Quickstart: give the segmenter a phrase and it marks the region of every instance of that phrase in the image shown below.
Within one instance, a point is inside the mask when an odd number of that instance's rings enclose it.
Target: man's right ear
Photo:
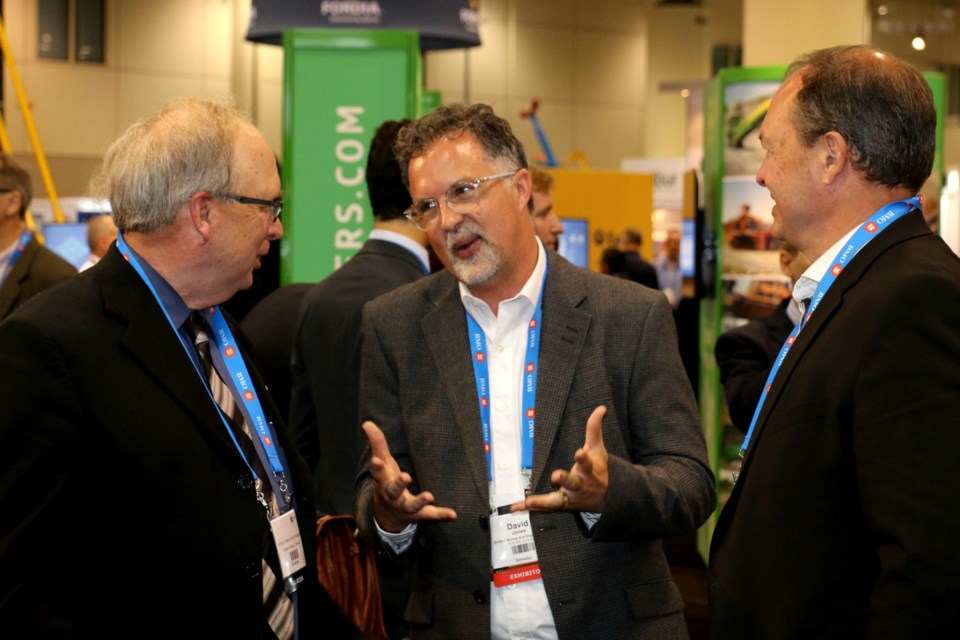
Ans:
[[[186,207],[190,222],[193,228],[201,238],[201,243],[204,244],[209,241],[212,234],[212,214],[216,199],[214,195],[206,191],[202,191],[194,194],[183,206]]]

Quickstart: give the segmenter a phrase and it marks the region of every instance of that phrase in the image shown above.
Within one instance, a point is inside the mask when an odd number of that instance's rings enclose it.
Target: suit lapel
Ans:
[[[536,431],[534,441],[534,466],[531,479],[533,488],[537,486],[542,475],[551,473],[553,469],[546,469],[548,458],[555,441],[573,381],[575,365],[580,359],[591,320],[590,315],[580,310],[579,306],[588,294],[577,269],[565,261],[548,252],[548,269],[546,285],[543,296],[542,326],[536,399]]]
[[[178,403],[218,440],[235,453],[237,449],[228,434],[217,409],[208,394],[206,387],[154,297],[142,280],[117,252],[111,250],[104,258],[103,298],[106,309],[126,324],[121,342],[129,354],[171,397],[172,401]]]
[[[573,381],[574,363],[579,361],[591,320],[590,315],[579,310],[578,306],[586,297],[586,291],[575,267],[548,254],[550,260],[544,296],[536,405],[536,431],[534,441],[534,466],[531,479],[532,486],[537,486],[541,474],[553,472],[546,469],[547,460],[556,438]],[[442,382],[450,406],[458,408],[452,413],[464,445],[470,474],[482,495],[486,496],[488,491],[488,472],[485,461],[481,425],[464,310],[456,281],[451,277],[438,278],[429,294],[433,307],[421,320],[431,354],[439,371],[443,371]]]
[[[759,416],[740,474],[740,478],[729,499],[734,500],[749,468],[749,463],[761,440],[766,422],[787,386],[793,372],[820,333],[824,331],[833,317],[838,313],[843,304],[845,294],[859,282],[872,264],[890,247],[913,238],[931,233],[919,212],[914,211],[896,222],[866,245],[837,278],[809,320],[803,328],[780,368]]]
[[[21,294],[22,282],[26,276],[38,250],[38,246],[36,238],[31,238],[24,248],[19,257],[9,272],[0,289],[0,319],[5,318],[11,311]]]
[[[465,455],[471,475],[481,495],[488,496],[488,471],[485,457],[481,423],[471,358],[465,313],[456,280],[449,273],[435,279],[428,294],[428,298],[433,306],[422,316],[421,325],[432,357],[441,376],[443,387],[465,450]]]

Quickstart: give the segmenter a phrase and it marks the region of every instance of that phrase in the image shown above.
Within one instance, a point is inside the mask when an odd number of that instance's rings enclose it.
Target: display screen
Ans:
[[[680,263],[681,273],[683,277],[694,277],[696,269],[695,261],[696,245],[696,222],[692,219],[683,219],[682,224],[680,258]]]
[[[59,255],[79,269],[90,255],[90,250],[87,240],[87,228],[84,222],[71,222],[69,223],[49,224],[45,225],[43,232],[45,240],[45,246]]]
[[[564,228],[564,233],[559,236],[559,242],[558,253],[572,263],[583,268],[588,268],[588,247],[587,243],[588,233],[588,223],[587,219],[569,218],[560,218]]]

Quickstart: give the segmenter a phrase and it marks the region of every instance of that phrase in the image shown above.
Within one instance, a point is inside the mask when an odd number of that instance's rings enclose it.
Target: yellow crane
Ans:
[[[56,222],[61,223],[65,221],[52,179],[33,119],[32,115],[8,41],[2,19],[0,19],[0,48],[23,114],[25,126],[31,142],[37,162],[52,208]],[[0,148],[5,153],[11,153],[11,147],[4,120],[0,117]],[[26,215],[26,225],[42,240],[29,209]]]

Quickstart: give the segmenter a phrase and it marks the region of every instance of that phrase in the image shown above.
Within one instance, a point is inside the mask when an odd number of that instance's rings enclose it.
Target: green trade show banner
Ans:
[[[284,154],[282,170],[285,206],[283,216],[285,234],[281,242],[281,284],[319,281],[349,259],[363,244],[374,223],[365,184],[365,167],[369,142],[383,120],[418,116],[422,69],[418,34],[413,31],[354,31],[339,29],[335,30],[284,30]]]

